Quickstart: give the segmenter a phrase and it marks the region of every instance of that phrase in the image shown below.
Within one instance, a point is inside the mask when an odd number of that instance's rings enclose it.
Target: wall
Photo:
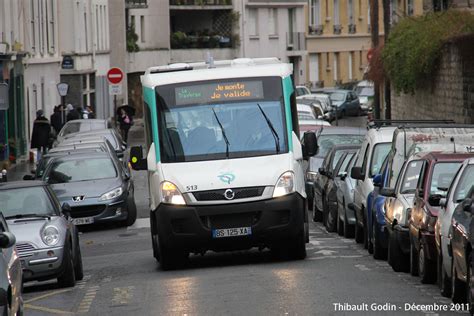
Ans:
[[[450,119],[454,120],[458,123],[474,123],[474,61],[470,55],[470,52],[474,51],[474,42],[472,37],[464,41],[464,47],[457,44],[449,44],[444,48],[438,72],[428,87],[416,90],[415,95],[400,94],[402,95],[392,94],[392,119]]]

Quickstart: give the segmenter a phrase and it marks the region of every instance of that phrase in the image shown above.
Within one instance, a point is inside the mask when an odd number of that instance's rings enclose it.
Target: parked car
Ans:
[[[49,183],[62,203],[71,203],[71,215],[73,223],[77,225],[93,224],[103,222],[121,222],[129,227],[136,221],[137,211],[134,196],[134,185],[129,171],[115,156],[108,153],[85,153],[53,158],[48,164],[43,175],[43,181]]]
[[[374,87],[373,82],[364,80],[364,81],[359,82],[355,88],[355,92],[358,96],[361,108],[365,113],[371,108],[374,96]]]
[[[48,185],[40,181],[19,181],[17,182],[8,182],[0,185],[0,200],[3,213],[11,230],[17,238],[16,248],[22,264],[24,281],[57,279],[60,286],[65,287],[75,286],[76,280],[82,280],[83,276],[82,260],[77,229],[68,219],[70,207],[66,204],[61,207],[54,193]]]
[[[336,174],[336,168],[340,160],[347,151],[356,151],[359,147],[358,143],[355,145],[334,145],[330,150],[324,159],[322,165],[319,169],[314,182],[313,213],[313,218],[316,220],[322,220],[328,231],[332,232],[336,230],[337,204],[337,196],[334,185],[329,188],[330,181],[331,183]]]
[[[353,237],[353,233],[355,221],[355,215],[353,210],[349,209],[348,205],[353,202],[355,180],[349,177],[349,173],[355,161],[358,152],[347,152],[338,170],[338,174],[334,182],[336,186],[337,206],[337,231],[339,235],[348,238]]]
[[[21,264],[16,247],[15,248],[16,239],[15,235],[9,230],[9,227],[2,213],[0,211],[0,284],[0,311],[1,315],[23,315],[22,281],[22,269]]]
[[[298,120],[301,121],[316,120],[318,117],[316,111],[312,105],[298,103],[297,106]]]
[[[468,158],[474,156],[474,154],[441,152],[434,152],[423,156],[419,161],[412,162],[411,164],[420,164],[420,178],[417,184],[415,197],[409,220],[410,248],[410,270],[413,275],[419,275],[422,283],[432,283],[436,281],[437,273],[436,267],[437,261],[437,256],[434,231],[439,211],[440,198],[446,198],[446,190],[450,185],[455,175],[463,161]]]
[[[474,236],[474,223],[472,217],[474,210],[474,187],[473,185],[465,200],[456,207],[452,219],[451,230],[452,234],[451,245],[453,258],[452,269],[452,298],[454,303],[467,303],[470,314],[474,314],[474,303],[473,296],[474,284],[473,263],[474,255],[472,252],[472,248]]]
[[[302,99],[304,100],[297,100],[297,108],[299,104],[303,104],[312,106],[317,119],[322,119],[324,118],[324,111],[322,107],[320,102],[317,100],[308,100]]]
[[[308,164],[306,168],[305,185],[309,210],[313,210],[314,191],[314,182],[318,173],[318,171],[322,164],[324,159],[329,151],[334,145],[343,144],[360,144],[364,138],[366,130],[364,129],[345,127],[323,127],[318,133],[318,149],[317,154],[309,159]],[[319,214],[314,211],[313,212],[313,217]],[[305,127],[300,124],[300,130]]]
[[[391,147],[391,143],[395,127],[387,126],[385,127],[373,128],[368,131],[354,166],[351,171],[351,177],[356,180],[356,185],[354,193],[354,203],[348,207],[354,209],[356,215],[355,234],[355,240],[359,243],[363,242],[365,247],[368,248],[368,229],[367,220],[369,214],[367,212],[368,208],[367,201],[369,194],[374,190],[373,177],[380,172],[381,167]]]
[[[362,112],[359,101],[359,99],[354,91],[348,90],[331,90],[328,91],[332,104],[332,106],[336,108],[336,114],[338,118],[349,116],[359,116]]]
[[[297,99],[297,103],[300,101],[317,101],[320,103],[324,113],[326,113],[332,110],[332,105],[331,100],[329,94],[321,93],[318,93],[314,94],[310,94],[299,96],[295,99]]]
[[[438,283],[440,287],[441,294],[448,297],[452,295],[456,302],[464,292],[459,286],[459,282],[454,278],[452,276],[463,271],[459,271],[459,266],[452,265],[453,260],[452,253],[452,219],[456,208],[464,201],[471,196],[474,179],[474,159],[471,158],[464,161],[460,169],[453,180],[448,190],[446,197],[440,200],[440,209],[438,213],[438,218],[435,227],[435,236],[436,248],[438,256],[437,265],[437,273]],[[453,285],[456,290],[452,294]]]
[[[304,95],[311,94],[310,90],[305,86],[296,86],[295,88],[295,92],[297,97],[300,96]]]
[[[94,131],[107,129],[112,127],[109,121],[101,119],[79,119],[77,120],[73,120],[66,123],[58,134],[55,144],[56,145],[69,135],[78,133]]]

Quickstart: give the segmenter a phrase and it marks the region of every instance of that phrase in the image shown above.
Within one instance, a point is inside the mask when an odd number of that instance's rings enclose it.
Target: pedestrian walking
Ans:
[[[48,119],[44,115],[43,110],[38,110],[36,114],[36,118],[33,124],[33,127],[31,139],[31,148],[36,148],[38,152],[38,162],[41,157],[41,155],[47,153],[48,147],[50,142],[51,126]]]
[[[127,143],[128,141],[128,134],[129,130],[133,124],[133,119],[131,115],[127,113],[124,109],[121,109],[118,119],[123,140]]]
[[[51,125],[54,129],[57,135],[59,133],[63,126],[64,125],[63,120],[62,114],[63,110],[63,106],[61,105],[59,105],[54,107],[54,112],[51,116],[50,119]]]
[[[68,104],[67,107],[68,112],[67,115],[67,121],[76,120],[81,118],[80,112],[75,109],[72,104]]]
[[[85,110],[85,111],[87,114],[87,118],[89,119],[93,119],[95,118],[95,114],[91,106],[87,106]]]

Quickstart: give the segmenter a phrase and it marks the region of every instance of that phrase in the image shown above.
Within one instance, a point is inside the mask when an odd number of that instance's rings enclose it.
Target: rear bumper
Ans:
[[[198,252],[208,250],[220,251],[227,250],[247,249],[258,246],[265,246],[269,247],[283,243],[295,237],[303,231],[305,208],[304,199],[297,192],[290,195],[278,198],[255,202],[201,206],[180,206],[161,204],[156,210],[151,212],[150,218],[156,225],[152,223],[151,227],[156,227],[154,234],[158,233],[160,240],[164,245],[185,250],[191,252]],[[248,236],[213,238],[212,229],[239,228],[241,227],[251,227],[252,234]]]

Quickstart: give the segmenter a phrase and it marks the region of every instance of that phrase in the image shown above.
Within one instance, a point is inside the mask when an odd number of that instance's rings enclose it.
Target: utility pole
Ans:
[[[384,30],[384,43],[387,43],[388,38],[390,33],[391,25],[391,12],[390,0],[383,0],[383,8]],[[384,83],[384,88],[385,110],[385,119],[390,120],[391,118],[391,86],[389,78],[385,78]]]
[[[370,6],[370,11],[371,31],[372,49],[377,48],[379,43],[379,5],[378,0],[370,0],[369,4]],[[373,103],[374,115],[375,119],[380,119],[380,82],[376,81],[374,83],[374,99]]]

